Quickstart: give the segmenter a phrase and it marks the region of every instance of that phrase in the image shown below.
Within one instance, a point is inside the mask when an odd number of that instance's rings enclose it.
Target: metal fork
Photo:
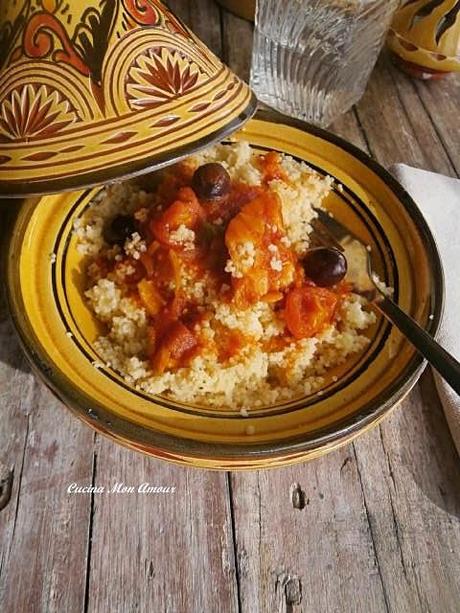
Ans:
[[[384,287],[373,270],[371,250],[345,226],[323,210],[315,209],[318,216],[313,223],[316,240],[323,245],[334,246],[346,255],[352,247],[354,251],[353,261],[357,260],[358,264],[353,270],[349,270],[349,279],[357,293],[363,295],[374,304],[391,323],[397,327],[419,352],[438,372],[459,395],[460,393],[460,363],[450,354],[426,331],[411,317],[400,308],[390,297],[390,291]]]

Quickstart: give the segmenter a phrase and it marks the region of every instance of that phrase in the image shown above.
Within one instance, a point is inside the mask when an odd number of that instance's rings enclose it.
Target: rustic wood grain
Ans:
[[[233,612],[238,610],[231,518],[225,473],[209,472],[178,467],[138,455],[101,438],[97,451],[95,484],[110,488],[116,482],[137,488],[142,483],[176,488],[174,493],[164,494],[123,493],[94,496],[90,577],[88,610],[125,612],[138,611],[160,611],[183,612],[218,611]]]
[[[10,323],[5,316],[5,304],[2,296],[0,303],[0,401],[2,426],[0,430],[0,461],[11,471],[12,479],[11,497],[0,513],[0,610],[9,613],[36,611],[77,611],[83,609],[86,567],[87,539],[89,507],[85,502],[67,494],[66,487],[73,481],[90,479],[93,438],[93,434],[62,408],[46,388],[33,377],[25,363]],[[72,568],[72,580],[69,580],[68,568]]]
[[[222,56],[222,38],[220,18],[220,10],[217,4],[212,0],[196,0],[192,2],[188,2],[183,0],[170,0],[168,4],[178,17],[182,19],[205,44],[218,56]]]
[[[386,167],[402,161],[417,167],[453,176],[455,172],[443,146],[437,137],[436,132],[409,78],[397,71],[390,63],[385,52],[380,59],[362,99],[357,106],[357,114],[367,138],[371,139],[371,154]]]
[[[250,70],[250,61],[252,49],[252,25],[248,22],[221,8],[223,31],[222,29],[223,41],[223,51],[222,58],[234,71],[238,75],[245,80],[249,82]]]
[[[351,446],[310,464],[274,471],[232,476],[236,526],[236,533],[242,607],[244,611],[280,611],[339,611],[345,603],[355,611],[385,611],[385,595],[356,464]]]
[[[460,601],[459,560],[458,554],[460,543],[460,473],[458,460],[432,380],[431,375],[427,373],[410,397],[377,431],[355,441],[355,455],[365,498],[376,552],[385,588],[389,611],[429,611],[456,612]]]
[[[438,171],[455,177],[459,170],[458,164],[460,160],[460,116],[454,111],[460,102],[460,80],[458,75],[451,75],[442,83],[427,83],[417,79],[410,78],[395,67],[389,60],[388,55],[384,54],[384,58],[390,72],[404,108],[422,149],[430,151],[433,147],[433,143],[438,143],[445,153],[443,155],[435,144],[435,155],[439,154],[446,166],[446,171]],[[424,95],[425,92],[432,92],[430,97]]]
[[[454,74],[447,77],[440,83],[418,81],[414,81],[413,83],[427,112],[439,138],[448,154],[451,163],[455,168],[457,176],[460,176],[460,116],[459,112],[460,98],[460,80],[459,76]]]

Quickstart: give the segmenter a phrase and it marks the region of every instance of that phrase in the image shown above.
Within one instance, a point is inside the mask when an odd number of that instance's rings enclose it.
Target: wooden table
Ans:
[[[460,612],[460,465],[429,371],[407,400],[383,424],[343,449],[308,464],[274,471],[231,474],[183,469],[133,453],[97,436],[70,415],[32,375],[23,358],[1,300],[0,305],[0,459],[6,467],[2,498],[8,499],[8,474],[12,481],[11,497],[0,513],[0,611],[5,613],[54,612],[170,612],[174,613],[279,612]],[[383,55],[361,103],[331,128],[388,166],[398,161],[454,176],[460,172],[459,78],[452,77],[435,85],[412,81],[395,70]],[[250,24],[218,9],[212,0],[175,0],[170,6],[241,76],[248,77],[252,30]],[[66,493],[70,483],[110,486],[117,482],[136,486],[143,482],[175,487],[175,493],[158,495],[122,494],[109,496]]]

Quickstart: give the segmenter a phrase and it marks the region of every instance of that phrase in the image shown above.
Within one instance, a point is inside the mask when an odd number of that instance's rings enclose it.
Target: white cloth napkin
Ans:
[[[422,212],[433,234],[438,246],[444,269],[446,288],[446,298],[445,311],[439,338],[440,344],[460,361],[460,184],[460,180],[421,170],[402,164],[396,164],[390,170],[413,198]],[[460,398],[448,384],[435,372],[436,385],[457,450],[460,455]]]

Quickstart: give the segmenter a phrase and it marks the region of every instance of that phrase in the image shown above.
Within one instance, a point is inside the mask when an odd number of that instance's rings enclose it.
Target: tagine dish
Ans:
[[[442,309],[442,274],[434,241],[417,207],[388,173],[355,147],[321,130],[271,114],[260,113],[229,141],[194,151],[174,163],[140,176],[78,191],[25,199],[19,209],[8,247],[7,271],[9,307],[24,348],[35,370],[73,413],[98,431],[119,442],[159,458],[206,468],[235,469],[284,465],[324,454],[379,422],[409,392],[424,364],[409,342],[381,316],[358,281],[356,257],[346,248],[345,255],[323,236],[327,214],[350,231],[370,251],[373,269],[385,286],[393,290],[393,299],[433,335],[438,328]]]

